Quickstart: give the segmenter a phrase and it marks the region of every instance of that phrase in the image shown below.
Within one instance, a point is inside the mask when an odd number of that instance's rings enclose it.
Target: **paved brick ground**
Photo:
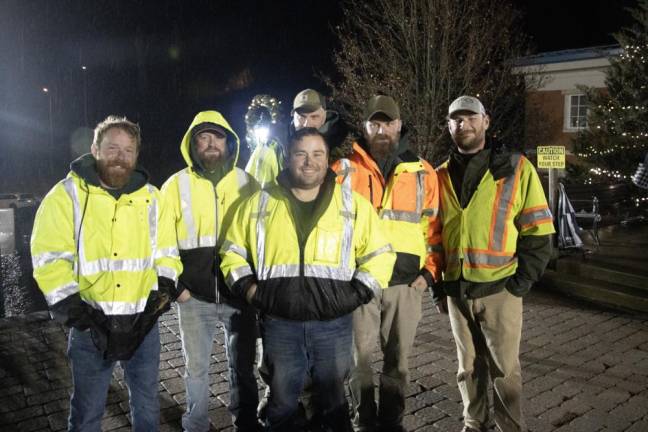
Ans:
[[[608,311],[562,298],[536,290],[526,299],[522,353],[526,400],[525,409],[528,426],[531,432],[560,431],[617,431],[648,432],[648,318]],[[70,386],[70,376],[65,355],[66,334],[63,328],[37,314],[26,318],[13,318],[0,321],[0,431],[58,431],[65,430]],[[456,365],[455,350],[447,318],[434,313],[430,302],[426,298],[424,315],[411,359],[412,384],[408,390],[406,426],[411,431],[458,431],[461,426],[461,403],[455,380]],[[162,431],[178,431],[185,397],[182,376],[184,370],[176,314],[172,309],[161,321],[160,399]],[[227,409],[228,397],[225,355],[221,333],[213,351],[211,370],[211,419],[215,431],[232,431]],[[117,369],[109,397],[102,428],[107,431],[129,431],[127,392],[121,371]],[[376,369],[381,366],[380,354],[376,353]]]

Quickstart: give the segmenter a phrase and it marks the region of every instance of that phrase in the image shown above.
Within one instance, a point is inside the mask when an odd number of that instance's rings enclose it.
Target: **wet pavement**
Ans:
[[[525,300],[524,326],[521,356],[526,399],[524,407],[528,429],[534,432],[557,431],[617,431],[648,432],[648,317],[616,312],[567,299],[536,289]],[[0,431],[65,431],[71,381],[66,356],[66,331],[42,313],[0,320]],[[408,390],[405,425],[410,431],[459,431],[462,427],[460,398],[456,383],[456,353],[447,317],[438,315],[426,296],[424,303],[424,314],[410,361],[412,382]],[[185,396],[182,376],[184,369],[176,313],[174,308],[162,317],[160,324],[162,350],[160,364],[161,431],[181,431],[180,418],[184,409]],[[214,431],[233,431],[226,406],[228,402],[227,366],[221,331],[214,346],[210,371],[210,417]],[[103,422],[103,431],[130,431],[127,390],[120,368],[115,371]],[[375,368],[381,368],[381,355],[375,354]]]
[[[28,252],[22,253],[18,252],[14,252],[9,254],[0,255],[0,318],[5,317],[16,316],[28,314],[33,312],[46,310],[47,306],[44,298],[32,276],[32,271],[31,258]]]

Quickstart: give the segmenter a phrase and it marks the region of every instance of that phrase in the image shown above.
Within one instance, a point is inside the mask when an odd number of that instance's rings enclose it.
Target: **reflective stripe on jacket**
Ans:
[[[462,275],[465,280],[473,282],[492,282],[514,275],[517,268],[516,251],[518,236],[545,235],[554,233],[553,219],[547,204],[543,189],[534,167],[525,157],[519,154],[511,154],[511,164],[515,168],[513,174],[495,181],[490,171],[486,172],[467,206],[462,209],[448,172],[448,161],[437,169],[441,188],[441,217],[443,225],[443,244],[446,256],[446,266],[444,274],[444,281],[457,281]]]
[[[256,194],[239,208],[226,236],[226,241],[221,249],[222,269],[229,285],[233,287],[240,279],[253,275],[258,284],[254,302],[263,312],[288,319],[301,320],[333,319],[350,312],[364,302],[362,289],[378,290],[386,286],[391,274],[394,258],[391,247],[378,228],[378,219],[368,202],[349,190],[344,190],[332,180],[333,193],[329,203],[302,247],[299,243],[286,189],[275,183]],[[357,281],[365,288],[358,288]]]
[[[79,294],[83,301],[108,316],[120,316],[120,322],[124,323],[124,316],[132,316],[131,323],[135,323],[138,315],[144,311],[150,292],[158,290],[158,275],[177,282],[182,269],[177,250],[171,222],[161,205],[159,191],[149,184],[132,193],[124,194],[117,200],[100,187],[89,185],[73,172],[67,178],[58,183],[46,196],[37,212],[31,240],[31,247],[34,276],[48,303],[52,308],[72,296]]]
[[[378,213],[382,230],[398,255],[390,284],[412,282],[424,267],[436,281],[440,280],[443,263],[443,252],[441,246],[441,227],[438,215],[439,205],[438,183],[436,173],[429,163],[411,154],[411,160],[399,162],[386,180],[373,159],[359,143],[353,143],[354,153],[347,159],[341,159],[333,163],[332,168],[338,175],[338,182],[363,196],[370,201]]]
[[[179,283],[180,290],[188,289],[192,294],[206,301],[222,302],[221,294],[228,295],[219,264],[218,250],[222,243],[224,231],[231,222],[235,208],[246,198],[258,189],[258,184],[251,176],[235,166],[238,157],[239,145],[238,137],[221,114],[215,111],[206,111],[198,114],[189,127],[181,143],[181,152],[188,167],[172,175],[162,187],[164,202],[173,218],[179,251],[184,267]],[[194,165],[190,155],[191,131],[195,126],[207,122],[217,124],[224,128],[235,141],[235,153],[229,156],[232,168],[214,187],[211,181],[202,176]]]

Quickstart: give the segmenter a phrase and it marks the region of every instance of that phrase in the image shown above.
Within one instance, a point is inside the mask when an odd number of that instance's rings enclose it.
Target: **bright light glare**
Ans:
[[[47,87],[43,87],[42,90],[43,92],[47,93],[49,91]]]
[[[269,128],[264,126],[254,127],[254,134],[255,138],[258,143],[264,143],[267,141],[269,134]]]

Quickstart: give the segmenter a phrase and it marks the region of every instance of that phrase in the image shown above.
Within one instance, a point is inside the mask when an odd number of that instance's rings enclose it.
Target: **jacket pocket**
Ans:
[[[340,259],[342,240],[342,230],[337,228],[333,228],[318,226],[315,233],[315,246],[314,259],[315,261],[329,264],[338,264]]]
[[[414,212],[416,208],[417,180],[417,174],[415,173],[404,172],[399,174],[392,189],[392,209],[394,210]]]
[[[400,284],[408,284],[414,281],[419,274],[420,266],[420,258],[418,255],[401,252],[397,252],[396,255],[396,262],[395,262],[391,280],[389,282],[389,286]]]

